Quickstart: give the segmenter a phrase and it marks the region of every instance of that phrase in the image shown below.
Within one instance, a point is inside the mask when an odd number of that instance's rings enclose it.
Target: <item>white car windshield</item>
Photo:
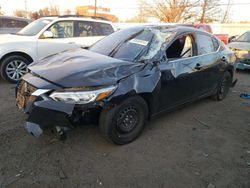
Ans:
[[[51,19],[39,19],[35,21],[34,21],[25,27],[16,34],[18,35],[29,36],[33,36],[37,34],[47,25],[53,20]]]
[[[238,38],[236,41],[239,42],[250,42],[250,32],[249,31],[245,33],[239,37]]]

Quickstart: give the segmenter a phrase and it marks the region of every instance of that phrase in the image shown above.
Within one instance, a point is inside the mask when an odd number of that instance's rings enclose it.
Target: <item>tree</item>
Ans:
[[[67,9],[63,11],[63,14],[66,15],[71,15],[71,13],[72,11],[68,9]]]
[[[153,3],[149,3],[145,2],[148,8],[147,12],[152,16],[159,19],[162,22],[184,22],[189,20],[195,16],[195,14],[194,7],[198,5],[198,0],[153,0]]]
[[[14,13],[15,16],[20,17],[27,17],[27,12],[24,10],[15,10]]]
[[[218,9],[219,1],[220,0],[201,0],[201,12],[200,23],[206,23],[220,20],[218,18],[221,10],[220,9],[219,7]]]
[[[125,22],[132,23],[144,23],[148,21],[148,17],[150,16],[148,12],[146,1],[147,0],[138,0],[138,14],[132,18],[126,20]]]
[[[33,20],[35,20],[39,18],[40,18],[39,12],[35,11],[37,12],[31,12],[29,13],[29,17]]]
[[[49,8],[50,14],[51,15],[60,15],[60,11],[58,6],[54,5],[51,4]]]
[[[231,4],[231,0],[228,0],[227,6],[222,20],[222,23],[225,23],[229,21],[230,20],[229,16],[230,18],[230,12]]]

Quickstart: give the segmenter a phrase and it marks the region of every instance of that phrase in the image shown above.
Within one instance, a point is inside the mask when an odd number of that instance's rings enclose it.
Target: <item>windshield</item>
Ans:
[[[239,37],[238,37],[237,41],[240,42],[250,42],[250,32],[247,32],[245,33]]]
[[[32,36],[36,35],[37,34],[47,25],[53,20],[49,19],[39,19],[35,21],[34,21],[25,27],[17,33],[17,35]]]
[[[171,36],[173,36],[173,32],[167,31],[161,31],[160,29],[152,28],[144,28],[139,27],[135,28],[131,28],[118,31],[106,37],[102,40],[93,45],[89,50],[122,60],[129,61],[141,61],[150,59],[154,57],[158,53],[162,46],[167,40]]]

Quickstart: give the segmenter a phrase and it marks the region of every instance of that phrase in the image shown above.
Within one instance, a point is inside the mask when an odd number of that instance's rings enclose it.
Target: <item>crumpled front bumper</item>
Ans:
[[[64,127],[68,129],[72,129],[72,125],[70,121],[70,117],[71,117],[74,110],[74,104],[66,104],[61,102],[53,101],[36,101],[32,106],[28,119],[27,119],[25,127],[28,132],[32,135],[38,137],[41,135],[46,128],[52,128],[57,126],[60,127]]]

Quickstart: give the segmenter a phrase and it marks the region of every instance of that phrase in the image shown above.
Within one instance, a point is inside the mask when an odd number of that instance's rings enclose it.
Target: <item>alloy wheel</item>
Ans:
[[[6,75],[11,79],[15,81],[18,81],[26,72],[27,74],[27,65],[24,61],[20,60],[14,60],[12,61],[11,61],[7,64],[6,69]]]

